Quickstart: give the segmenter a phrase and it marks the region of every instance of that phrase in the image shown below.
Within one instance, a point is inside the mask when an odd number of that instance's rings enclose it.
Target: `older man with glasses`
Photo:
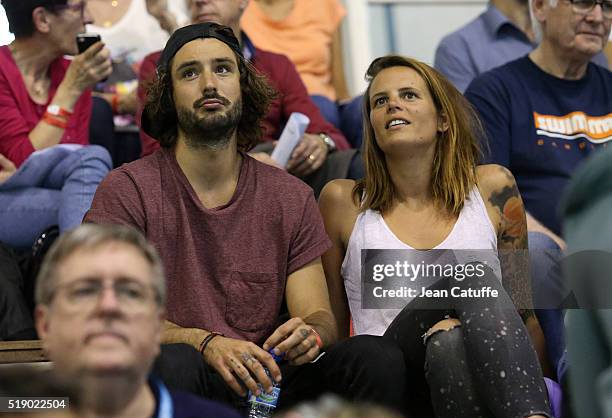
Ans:
[[[160,260],[156,252],[139,233],[126,227],[112,226],[84,225],[60,238],[48,254],[41,269],[36,288],[36,326],[58,376],[73,382],[80,388],[79,396],[83,401],[79,416],[148,417],[218,417],[235,418],[239,416],[227,408],[191,395],[169,390],[157,379],[148,377],[151,366],[160,349],[166,292],[164,276]]]

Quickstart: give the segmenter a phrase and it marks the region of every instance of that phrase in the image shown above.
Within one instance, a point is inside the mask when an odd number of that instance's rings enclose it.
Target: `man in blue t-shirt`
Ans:
[[[589,61],[606,46],[612,20],[612,11],[609,0],[602,4],[586,1],[530,0],[535,35],[541,42],[530,54],[481,75],[470,84],[465,95],[480,113],[488,140],[488,151],[484,162],[500,164],[510,169],[516,179],[527,213],[533,294],[537,315],[545,335],[549,358],[560,380],[565,371],[563,313],[557,308],[566,305],[568,293],[560,279],[556,264],[561,255],[559,250],[564,248],[559,212],[560,197],[575,169],[597,148],[604,147],[612,138],[612,73]]]
[[[535,0],[531,6],[536,22],[536,34],[541,34],[541,41],[536,49],[528,55],[481,75],[471,83],[465,94],[479,112],[485,127],[490,150],[485,162],[501,164],[510,169],[515,176],[528,213],[528,227],[530,231],[541,231],[563,247],[558,209],[559,198],[575,168],[594,150],[612,140],[612,72],[590,62],[592,57],[601,52],[607,41],[612,20],[612,10],[607,2],[603,5],[594,3],[545,0]]]

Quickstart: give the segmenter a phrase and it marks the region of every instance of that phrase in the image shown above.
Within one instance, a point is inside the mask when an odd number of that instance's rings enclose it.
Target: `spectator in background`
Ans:
[[[568,244],[568,253],[564,263],[564,278],[569,288],[574,292],[582,309],[568,310],[566,320],[569,363],[569,382],[571,404],[574,418],[589,418],[593,417],[612,418],[612,363],[610,355],[612,351],[612,282],[609,275],[612,269],[612,219],[609,215],[612,211],[612,147],[596,154],[577,171],[568,185],[563,204],[563,218],[565,237]]]
[[[138,108],[137,88],[139,68],[146,55],[162,48],[171,33],[186,20],[182,0],[169,2],[165,0],[90,0],[87,6],[95,22],[86,26],[88,31],[100,34],[103,41],[110,51],[113,64],[113,72],[107,80],[97,84],[94,92],[92,117],[90,130],[91,142],[105,147],[111,154],[115,168],[136,159],[141,155],[140,139],[135,119]]]
[[[0,47],[0,177],[0,240],[18,249],[30,247],[41,232],[53,225],[59,225],[60,233],[79,224],[90,205],[96,188],[111,166],[109,154],[99,146],[87,146],[89,140],[89,124],[92,105],[90,89],[95,83],[109,75],[111,71],[109,52],[102,43],[97,43],[71,61],[66,60],[63,56],[77,54],[76,36],[90,20],[84,0],[33,0],[5,1],[3,3],[11,29],[16,38],[11,45]]]
[[[371,404],[359,402],[355,402],[349,403],[339,398],[332,395],[325,395],[316,401],[300,404],[293,408],[275,415],[278,418],[400,418],[403,417],[396,412]]]
[[[534,34],[531,26],[529,9],[527,0],[491,0],[487,9],[474,20],[456,31],[444,37],[436,49],[434,66],[452,82],[463,93],[474,78],[485,72],[525,55],[532,51],[536,44]],[[607,68],[607,64],[604,56],[599,54],[594,57],[595,62]]]
[[[186,0],[194,23],[215,22],[230,26],[240,41],[243,54],[252,63],[254,67],[267,77],[271,84],[279,93],[277,98],[273,101],[263,122],[264,134],[258,145],[251,151],[251,155],[263,162],[275,165],[267,153],[274,149],[273,141],[278,139],[287,120],[292,112],[301,112],[310,118],[310,124],[288,163],[287,170],[300,178],[313,187],[316,196],[327,181],[336,178],[345,178],[355,172],[359,172],[361,160],[354,158],[354,154],[342,133],[324,119],[310,98],[293,64],[284,56],[258,49],[240,28],[241,16],[249,0]],[[147,56],[141,68],[139,88],[139,96],[142,102],[145,97],[146,86],[155,79],[155,68],[161,52]],[[147,155],[159,148],[159,143],[141,131],[143,155]]]
[[[257,47],[286,56],[293,62],[311,97],[326,119],[342,130],[354,147],[359,148],[361,141],[361,97],[351,100],[346,84],[343,61],[343,51],[341,33],[341,24],[346,12],[340,0],[251,0],[245,11],[241,23],[243,29]]]
[[[8,247],[0,242],[0,313],[0,341],[9,340],[22,340],[37,339],[32,316],[32,308],[28,304],[24,296],[24,279],[15,253]]]
[[[238,418],[238,414],[222,406],[181,392],[169,391],[163,383],[154,377],[149,378],[149,371],[160,349],[166,292],[162,264],[156,252],[136,230],[119,226],[84,225],[62,236],[54,245],[46,257],[37,280],[36,297],[36,325],[48,356],[53,363],[54,372],[63,379],[74,384],[80,399],[79,416],[104,416],[137,418],[166,417]]]
[[[168,3],[163,0],[126,0],[116,1],[90,0],[87,5],[94,20],[92,24],[87,25],[87,30],[100,34],[105,44],[109,48],[115,70],[109,81],[104,86],[105,93],[101,96],[113,107],[113,114],[126,114],[135,115],[137,110],[137,76],[141,63],[145,56],[162,48],[170,35],[177,27],[187,20],[178,6],[181,1],[176,1]]]
[[[591,62],[592,58],[601,52],[607,42],[612,21],[612,2],[579,1],[532,0],[532,7],[534,30],[540,42],[537,48],[528,55],[485,73],[471,83],[465,94],[478,111],[484,123],[490,153],[484,160],[505,166],[514,174],[526,208],[530,251],[537,250],[532,256],[532,264],[546,260],[542,250],[558,251],[564,248],[559,214],[559,199],[575,169],[593,152],[612,139],[612,72]],[[539,316],[547,341],[549,356],[554,365],[560,366],[564,344],[561,311],[539,311]],[[559,307],[564,296],[558,282],[546,273],[551,269],[535,268],[536,272],[532,275],[536,307],[548,308]],[[542,318],[543,314],[554,316],[548,319]],[[542,296],[548,299],[542,304]]]
[[[559,198],[575,168],[595,149],[609,141],[612,130],[610,123],[612,108],[612,72],[590,62],[606,45],[612,21],[612,7],[610,1],[600,4],[593,1],[570,2],[550,0],[534,0],[532,6],[537,25],[541,27],[542,38],[537,48],[528,55],[489,72],[475,79],[466,92],[466,96],[478,110],[483,120],[491,153],[488,157],[489,162],[500,164],[510,169],[515,176],[528,213],[529,231],[541,231],[560,246],[564,247],[558,213]]]
[[[285,55],[293,62],[310,95],[316,98],[323,98],[333,102],[337,100],[348,99],[349,95],[344,75],[341,34],[341,22],[347,13],[339,0],[252,0],[246,8],[241,21],[242,28],[249,36],[255,45],[269,51]]]

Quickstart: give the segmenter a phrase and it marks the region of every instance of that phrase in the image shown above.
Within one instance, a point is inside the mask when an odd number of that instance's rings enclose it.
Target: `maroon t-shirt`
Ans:
[[[151,155],[112,171],[98,187],[90,210],[85,217],[84,222],[129,224],[142,231],[159,252],[165,267],[168,291],[167,318],[182,327],[194,327],[220,332],[228,336],[260,343],[274,331],[282,301],[287,276],[323,254],[331,246],[311,189],[299,179],[281,170],[261,163],[244,154],[240,175],[234,195],[226,205],[212,209],[203,206],[177,162],[173,151],[162,149]]]

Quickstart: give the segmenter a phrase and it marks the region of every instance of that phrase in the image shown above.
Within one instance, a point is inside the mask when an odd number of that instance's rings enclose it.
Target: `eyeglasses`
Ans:
[[[575,13],[584,14],[588,13],[594,9],[595,5],[599,4],[601,6],[603,15],[607,19],[612,19],[612,0],[568,0],[572,3],[572,7]]]
[[[104,281],[96,279],[85,279],[57,286],[55,290],[69,305],[79,310],[85,310],[92,309],[99,301],[105,289],[109,287]],[[154,291],[152,286],[148,286],[138,281],[130,279],[119,279],[113,281],[111,287],[118,301],[122,308],[133,311],[142,309],[148,307],[154,298]]]
[[[81,19],[83,19],[85,14],[85,10],[87,5],[87,1],[81,1],[83,2],[72,4],[56,5],[48,6],[49,9],[56,10],[70,10],[75,11],[80,13]]]

